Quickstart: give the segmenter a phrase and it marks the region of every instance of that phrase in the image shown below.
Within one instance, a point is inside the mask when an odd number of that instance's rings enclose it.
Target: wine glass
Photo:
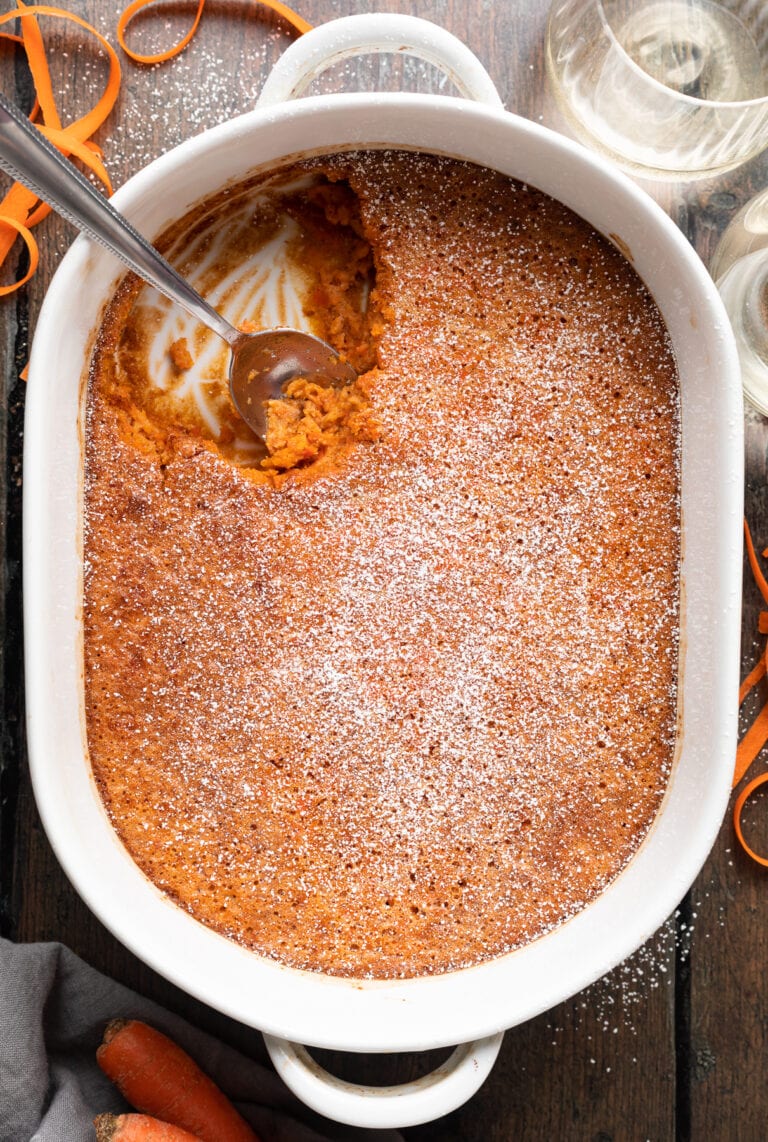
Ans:
[[[659,179],[691,179],[715,175],[741,164],[768,146],[768,4],[741,0],[554,0],[548,18],[546,51],[549,74],[556,98],[576,136],[637,176]]]
[[[739,353],[744,393],[750,404],[763,414],[768,416],[768,189],[749,201],[735,216],[724,233],[717,247],[710,266],[710,271],[718,287],[733,327]]]

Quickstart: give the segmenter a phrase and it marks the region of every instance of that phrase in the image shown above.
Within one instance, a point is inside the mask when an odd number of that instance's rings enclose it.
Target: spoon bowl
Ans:
[[[268,401],[281,398],[285,384],[299,376],[320,384],[341,386],[352,383],[357,377],[356,371],[329,345],[315,336],[287,328],[278,328],[250,334],[241,334],[237,340],[230,344],[231,352],[229,375],[230,394],[237,410],[255,434],[264,441],[266,434]]]
[[[217,312],[192,287],[71,163],[66,160],[24,116],[0,93],[0,167],[35,193],[78,229],[107,248],[138,275],[228,343],[231,353],[228,376],[230,396],[240,416],[259,439],[266,439],[268,401],[282,398],[284,386],[293,378],[301,376],[321,384],[345,385],[354,381],[358,373],[334,348],[314,335],[285,327],[244,334]]]

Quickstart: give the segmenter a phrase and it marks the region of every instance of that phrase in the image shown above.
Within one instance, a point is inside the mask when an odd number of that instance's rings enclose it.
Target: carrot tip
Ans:
[[[124,1028],[128,1022],[128,1020],[124,1018],[114,1019],[108,1022],[105,1028],[102,1041],[105,1045],[110,1042],[112,1038]]]

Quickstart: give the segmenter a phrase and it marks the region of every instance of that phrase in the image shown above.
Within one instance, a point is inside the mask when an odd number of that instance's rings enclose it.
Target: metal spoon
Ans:
[[[72,164],[66,160],[24,116],[0,94],[0,167],[40,196],[62,216],[127,264],[140,277],[187,311],[230,345],[231,354],[229,373],[230,394],[238,412],[256,435],[263,440],[266,433],[266,401],[281,397],[283,385],[297,375],[328,384],[347,384],[358,374],[332,347],[313,335],[290,329],[275,329],[249,334],[242,333],[214,310],[170,265]]]

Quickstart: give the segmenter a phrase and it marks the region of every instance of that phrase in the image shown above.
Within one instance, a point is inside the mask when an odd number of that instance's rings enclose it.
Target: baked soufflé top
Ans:
[[[619,874],[643,840],[659,808],[674,758],[678,646],[679,476],[678,380],[666,330],[651,297],[621,253],[561,204],[499,173],[455,160],[409,152],[369,151],[313,159],[228,191],[181,222],[163,243],[171,259],[243,327],[295,323],[297,314],[352,359],[362,375],[350,393],[323,393],[302,377],[272,418],[269,451],[260,450],[227,401],[225,349],[134,280],[126,281],[110,307],[94,354],[88,398],[85,553],[85,664],[87,729],[92,766],[107,812],[134,861],[155,884],[204,924],[282,964],[343,976],[392,978],[450,971],[508,953],[572,917]]]

